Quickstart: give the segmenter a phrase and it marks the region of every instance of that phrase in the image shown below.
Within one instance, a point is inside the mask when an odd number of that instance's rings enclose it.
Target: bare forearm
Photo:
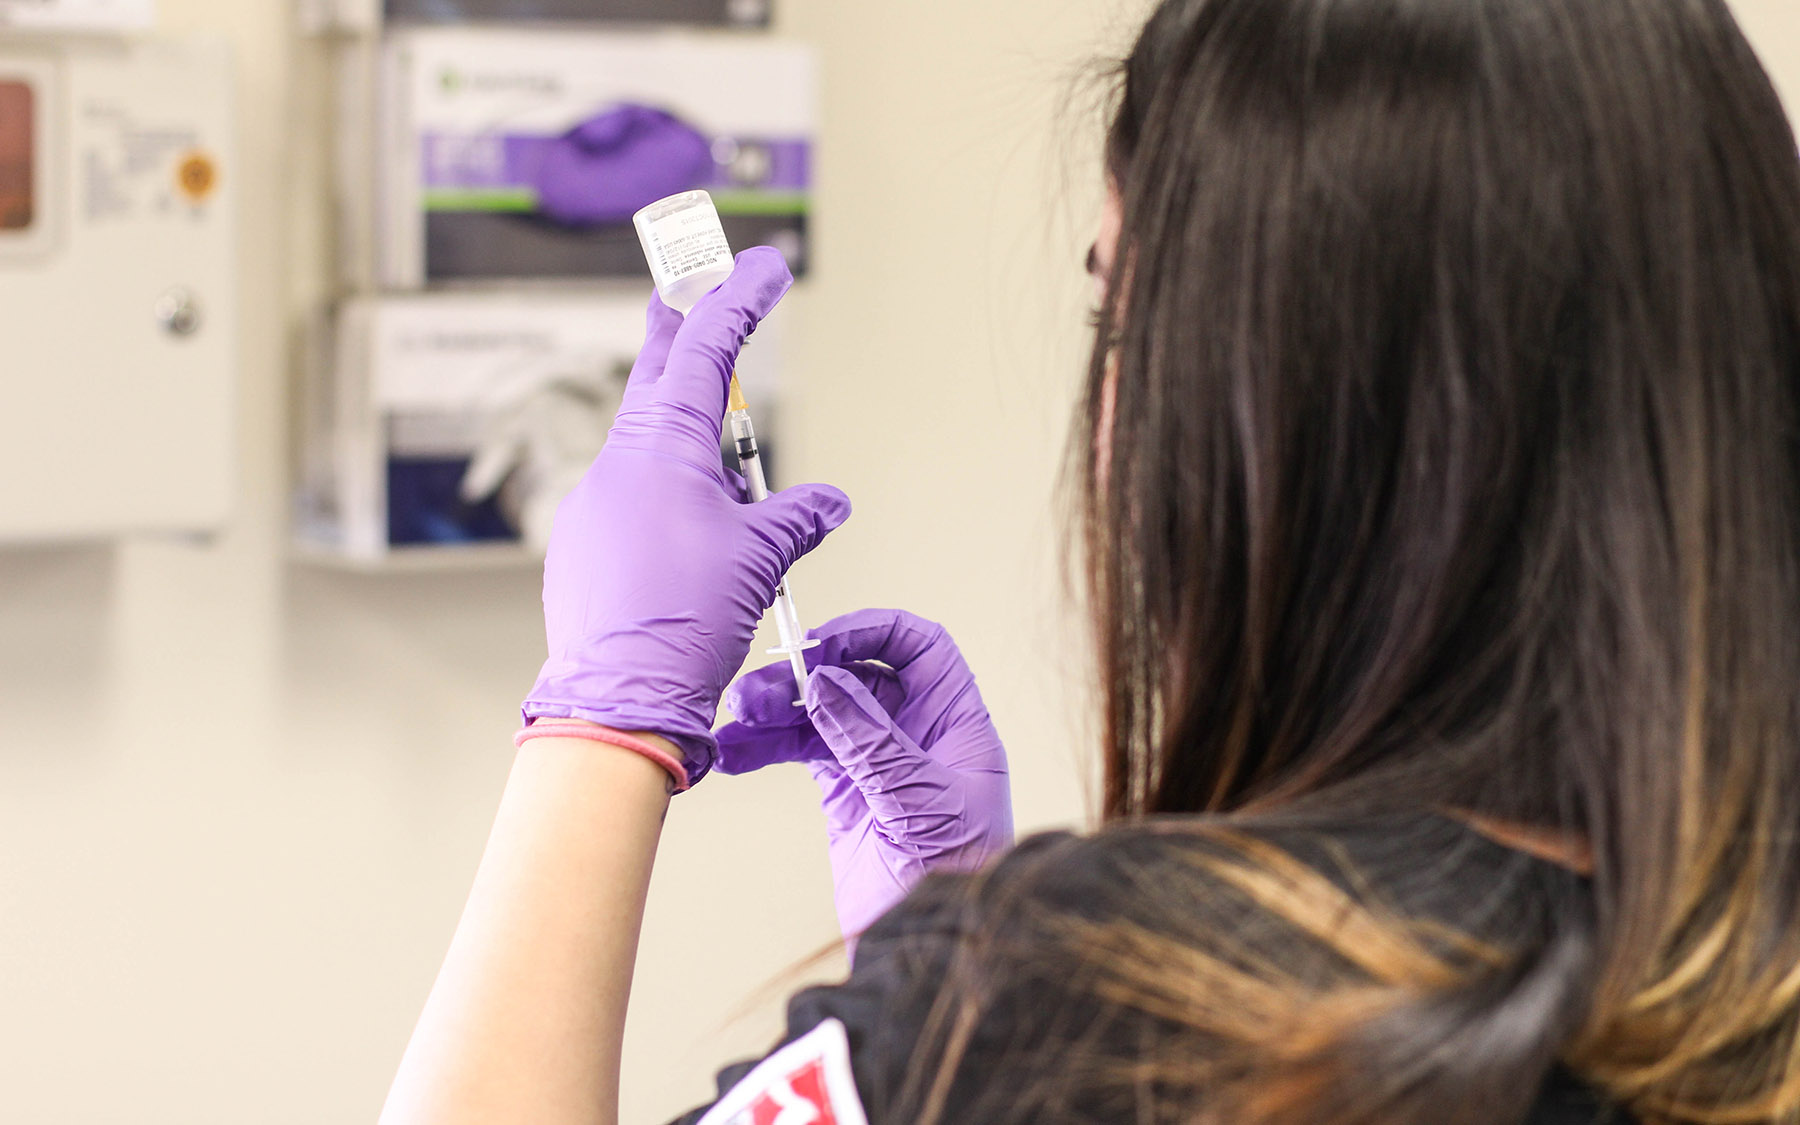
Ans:
[[[461,923],[406,1055],[382,1116],[383,1125],[459,1125],[464,1122],[605,1125],[616,1121],[621,1042],[635,954],[655,849],[667,803],[665,772],[642,757],[585,741],[545,738],[527,744],[519,754]]]

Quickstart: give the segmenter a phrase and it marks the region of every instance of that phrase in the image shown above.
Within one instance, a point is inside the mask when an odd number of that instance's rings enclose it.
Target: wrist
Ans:
[[[667,690],[647,701],[647,688],[622,681],[618,676],[607,674],[570,684],[540,685],[521,707],[525,723],[559,723],[577,720],[620,733],[644,732],[679,751],[677,759],[687,767],[690,783],[698,782],[710,769],[716,746],[713,732],[718,700],[704,691]]]

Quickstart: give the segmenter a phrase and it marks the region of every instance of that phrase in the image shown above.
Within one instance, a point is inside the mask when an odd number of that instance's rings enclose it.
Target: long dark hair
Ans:
[[[1108,151],[1125,227],[1093,357],[1081,436],[1088,557],[1106,698],[1106,817],[1120,823],[1172,812],[1365,820],[1423,807],[1561,833],[1592,848],[1591,895],[1571,904],[1544,944],[1478,982],[1426,984],[1377,1009],[1319,1009],[1320,1043],[1380,1033],[1396,1044],[1456,1039],[1486,1052],[1441,1081],[1380,1090],[1381,1121],[1516,1121],[1516,1097],[1442,1102],[1482,1074],[1482,1090],[1533,1090],[1556,1057],[1649,1121],[1800,1121],[1800,524],[1800,157],[1775,91],[1721,0],[1167,0],[1129,58]],[[1364,1120],[1377,1099],[1322,1082],[1282,1104],[1309,1122]],[[1436,995],[1483,995],[1447,1024]],[[1307,896],[1284,883],[1287,909],[1301,920]]]

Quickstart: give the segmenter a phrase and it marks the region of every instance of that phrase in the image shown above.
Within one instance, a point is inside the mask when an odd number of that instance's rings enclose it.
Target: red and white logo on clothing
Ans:
[[[767,1058],[702,1118],[700,1125],[868,1125],[854,1081],[846,1030],[840,1021],[827,1019],[810,1032]]]

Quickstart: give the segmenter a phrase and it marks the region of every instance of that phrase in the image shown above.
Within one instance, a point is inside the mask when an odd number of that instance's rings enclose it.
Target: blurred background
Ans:
[[[9,358],[0,381],[0,466],[13,499],[0,504],[0,1120],[11,1124],[373,1121],[455,924],[510,762],[518,704],[543,660],[537,577],[528,549],[411,553],[326,529],[310,477],[346,447],[318,423],[344,414],[328,370],[353,350],[326,310],[435,281],[401,243],[365,261],[346,171],[392,144],[392,123],[377,111],[357,138],[344,109],[381,36],[339,26],[341,0],[162,0],[127,17],[219,64],[220,96],[195,102],[212,139],[180,158],[180,199],[160,205],[182,238],[225,240],[192,268],[215,289],[195,294],[174,281],[139,325],[117,323],[104,286],[59,290],[33,275],[72,236],[0,207],[0,294]],[[1093,724],[1082,631],[1064,576],[1059,473],[1086,351],[1084,259],[1100,199],[1098,64],[1126,49],[1146,0],[913,0],[905,5],[774,0],[771,16],[727,6],[754,27],[686,33],[810,48],[816,116],[800,285],[782,307],[764,378],[781,481],[830,480],[854,497],[857,516],[795,574],[802,613],[812,623],[861,606],[900,606],[946,623],[965,649],[1012,754],[1021,831],[1084,824],[1091,806]],[[651,898],[626,1050],[625,1121],[659,1122],[708,1097],[715,1068],[767,1048],[791,989],[842,967],[793,968],[837,936],[813,784],[798,769],[711,781],[673,803]],[[1791,0],[1738,0],[1739,15],[1791,103],[1800,95],[1800,7]],[[10,74],[52,73],[63,32],[19,33],[0,0],[0,119]],[[155,384],[163,362],[218,371],[173,399]],[[28,184],[41,211],[79,188],[54,178]],[[151,325],[143,363],[106,357]],[[90,525],[58,524],[72,494],[91,507]],[[649,283],[626,281],[611,295],[641,310]],[[158,93],[124,86],[106,95],[128,110]],[[88,223],[106,211],[87,182],[76,212]],[[65,110],[100,105],[64,81]],[[150,239],[132,245],[131,264],[165,253]],[[587,299],[545,287],[531,302]],[[110,0],[84,0],[104,23]]]

